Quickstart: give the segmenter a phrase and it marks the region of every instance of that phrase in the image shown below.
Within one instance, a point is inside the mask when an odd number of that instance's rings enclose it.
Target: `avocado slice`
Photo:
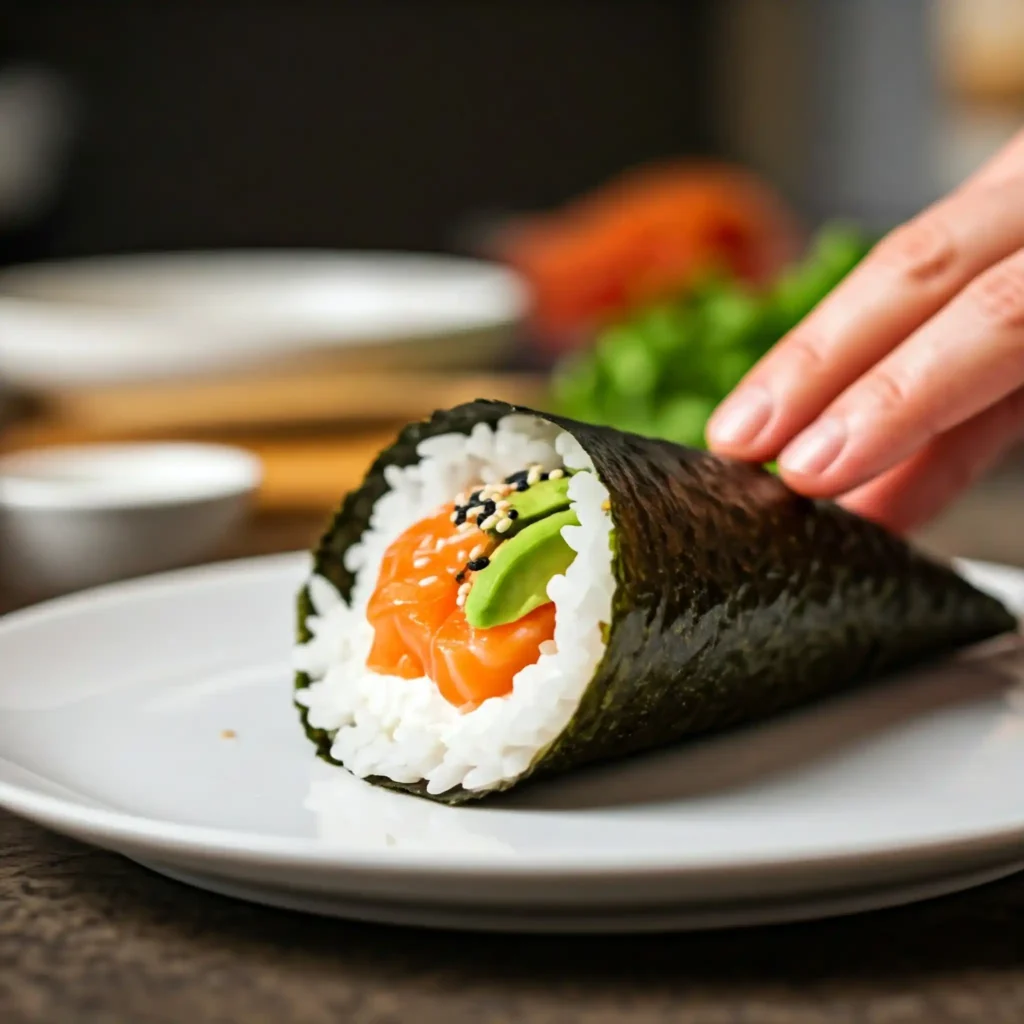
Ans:
[[[527,527],[552,514],[570,508],[570,499],[568,493],[569,476],[564,476],[559,478],[540,481],[524,491],[516,492],[508,497],[510,510],[516,512],[511,528],[505,536],[510,537],[523,531]]]
[[[575,511],[566,509],[534,522],[498,546],[485,569],[475,574],[465,605],[466,619],[472,627],[485,629],[517,621],[548,601],[547,586],[552,577],[565,571],[577,555],[561,536],[562,527],[579,524]]]

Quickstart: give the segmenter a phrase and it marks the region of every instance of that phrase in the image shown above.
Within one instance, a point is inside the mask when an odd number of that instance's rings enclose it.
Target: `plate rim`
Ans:
[[[0,315],[24,313],[49,318],[52,322],[72,320],[105,325],[113,324],[154,329],[170,315],[159,307],[112,304],[54,298],[20,291],[24,284],[59,285],[63,280],[75,284],[81,276],[110,274],[112,279],[150,268],[157,273],[181,273],[199,278],[224,268],[280,264],[283,268],[307,266],[319,272],[397,274],[435,269],[454,281],[460,276],[490,287],[493,292],[492,308],[483,314],[477,309],[472,317],[458,316],[455,328],[449,322],[411,325],[404,322],[400,328],[347,329],[340,335],[331,334],[330,346],[389,345],[396,341],[428,341],[440,331],[468,331],[487,330],[520,322],[526,314],[529,303],[527,284],[513,268],[493,259],[416,250],[301,248],[233,248],[208,250],[192,249],[105,254],[14,265],[0,270]],[[177,307],[168,333],[175,337],[178,325],[206,322],[203,312],[191,319],[187,311]],[[24,345],[7,345],[1,351],[24,352]],[[217,336],[228,336],[215,325]]]
[[[810,891],[789,896],[704,903],[681,899],[666,901],[658,908],[623,909],[592,903],[590,915],[556,907],[528,905],[521,909],[490,906],[484,908],[448,901],[431,906],[392,899],[366,899],[338,894],[322,895],[184,870],[143,859],[130,858],[143,868],[175,882],[231,899],[328,918],[341,918],[402,927],[531,935],[583,935],[713,931],[804,923],[828,917],[848,917],[933,900],[1008,879],[1024,871],[1024,861],[1010,861],[995,867],[965,868],[950,875],[871,886],[833,892]]]
[[[892,867],[929,859],[953,860],[1018,855],[1024,850],[1024,814],[1019,824],[978,832],[952,828],[915,842],[896,845],[877,840],[855,845],[845,841],[794,856],[785,853],[686,857],[684,851],[623,854],[592,849],[491,858],[485,854],[459,851],[369,850],[328,845],[316,838],[292,838],[182,823],[106,808],[93,808],[0,780],[0,807],[52,829],[110,849],[142,846],[151,852],[288,870],[355,871],[391,879],[409,875],[449,879],[469,873],[478,881],[514,878],[535,881],[600,877],[610,882],[638,876],[684,879],[787,875],[793,872],[832,873],[847,868]],[[248,577],[296,574],[312,565],[308,551],[296,551],[225,560],[110,584],[61,597],[0,616],[0,647],[8,634],[85,611],[100,612],[184,588],[220,585]],[[971,559],[954,559],[960,570],[1024,579],[1023,567]]]

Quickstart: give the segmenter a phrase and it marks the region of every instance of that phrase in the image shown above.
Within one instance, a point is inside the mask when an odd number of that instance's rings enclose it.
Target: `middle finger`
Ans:
[[[835,291],[757,365],[713,417],[708,428],[709,443],[720,453],[750,460],[770,461],[841,393],[947,303],[977,275],[1024,245],[1024,206],[1016,200],[1023,189],[1015,182],[1000,183],[967,189],[933,207],[883,240]]]
[[[935,437],[981,412],[1018,388],[1024,379],[1024,250],[981,275],[950,304],[841,395],[815,423],[782,452],[779,462],[783,477],[802,493],[825,497],[845,493],[903,461]]]

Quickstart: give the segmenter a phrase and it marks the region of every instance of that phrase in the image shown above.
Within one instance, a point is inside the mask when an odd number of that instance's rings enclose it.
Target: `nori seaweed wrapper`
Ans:
[[[510,413],[534,414],[572,433],[589,455],[609,494],[616,539],[613,569],[617,585],[605,654],[572,719],[557,738],[512,785],[675,743],[685,738],[757,721],[885,674],[1015,629],[1017,619],[999,602],[889,532],[829,502],[803,498],[767,471],[678,445],[482,399],[435,414],[430,420],[409,425],[371,467],[361,487],[347,496],[315,551],[315,568],[349,600],[354,578],[344,565],[343,554],[365,531],[373,506],[387,489],[383,469],[418,462],[417,443],[446,432],[468,433],[477,422],[493,424]],[[329,761],[330,736],[310,727],[299,704],[308,736]],[[298,599],[300,642],[310,638],[304,623],[312,608],[305,588]],[[488,795],[457,788],[432,799],[455,803]],[[425,786],[371,781],[425,795]],[[297,688],[310,685],[309,677],[298,674]]]

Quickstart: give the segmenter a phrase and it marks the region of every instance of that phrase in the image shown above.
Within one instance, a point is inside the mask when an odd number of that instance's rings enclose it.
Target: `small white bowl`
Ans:
[[[41,598],[127,578],[190,565],[214,553],[244,519],[263,475],[260,460],[243,450],[212,444],[170,443],[136,443],[52,448],[25,451],[0,457],[0,586],[22,597]]]

